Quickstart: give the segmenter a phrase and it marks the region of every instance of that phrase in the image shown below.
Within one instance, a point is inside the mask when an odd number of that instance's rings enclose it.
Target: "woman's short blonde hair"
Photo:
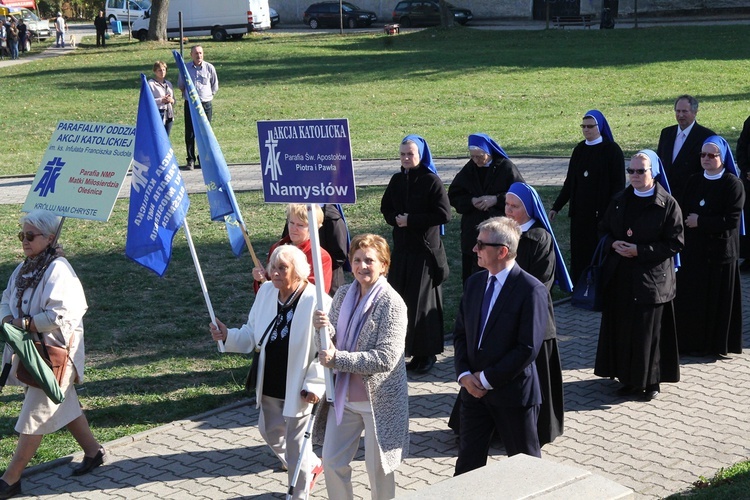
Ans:
[[[307,281],[311,271],[311,268],[304,253],[300,249],[293,245],[280,245],[271,254],[266,270],[268,276],[270,276],[272,267],[276,266],[280,260],[291,266],[291,270],[298,279],[302,281]]]
[[[356,236],[351,240],[349,254],[349,258],[350,262],[353,261],[353,256],[356,251],[361,249],[363,250],[371,248],[375,250],[381,263],[383,264],[384,268],[383,274],[387,274],[391,262],[391,258],[389,246],[384,238],[375,234],[364,234]]]
[[[308,217],[307,206],[304,204],[288,204],[286,210],[287,222],[293,215],[304,223],[308,223]],[[318,204],[313,204],[313,209],[318,223],[317,226],[321,227],[324,220],[324,213]]]
[[[152,71],[155,72],[156,72],[156,70],[162,67],[163,67],[166,72],[167,68],[167,64],[165,62],[161,61],[156,61],[153,66]]]

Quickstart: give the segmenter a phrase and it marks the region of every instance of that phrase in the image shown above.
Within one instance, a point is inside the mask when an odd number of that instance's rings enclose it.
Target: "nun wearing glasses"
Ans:
[[[477,255],[473,250],[478,234],[477,226],[486,219],[504,214],[505,194],[513,182],[524,182],[522,175],[499,144],[486,134],[476,133],[468,136],[468,146],[470,159],[454,178],[448,189],[448,196],[450,203],[461,216],[462,284],[472,274],[481,270],[477,263]]]
[[[570,223],[571,279],[576,284],[584,268],[588,266],[598,243],[597,227],[614,195],[625,188],[623,151],[615,141],[607,120],[599,110],[594,109],[586,112],[580,125],[584,138],[573,150],[563,186],[549,213],[549,218],[553,220],[567,203]]]
[[[605,238],[604,250],[606,255],[601,277],[604,302],[594,372],[598,376],[618,379],[622,385],[615,392],[619,397],[639,397],[647,402],[659,396],[661,382],[679,382],[679,358],[673,306],[675,295],[675,257],[684,247],[684,231],[682,214],[679,205],[670,194],[668,182],[660,160],[654,151],[642,150],[632,157],[627,171],[631,184],[613,199],[599,227]]]
[[[722,137],[714,135],[704,141],[700,155],[703,172],[690,176],[680,203],[685,215],[685,249],[681,256],[683,265],[678,273],[676,309],[680,353],[696,356],[724,356],[730,353],[742,353],[742,321],[740,277],[738,264],[740,235],[744,233],[743,209],[745,194],[730,147]]]

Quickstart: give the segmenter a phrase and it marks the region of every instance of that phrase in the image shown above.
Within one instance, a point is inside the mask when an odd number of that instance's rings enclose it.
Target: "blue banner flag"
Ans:
[[[185,84],[190,112],[199,153],[201,169],[206,187],[212,221],[225,221],[232,250],[237,257],[241,254],[245,245],[243,228],[244,224],[231,185],[230,175],[225,159],[206,116],[197,92],[180,53],[174,49],[173,54],[181,76]]]
[[[189,200],[172,147],[145,76],[141,74],[141,88],[136,128],[126,246],[126,256],[153,271],[160,276],[164,275],[171,258],[173,238],[184,222],[189,206]]]

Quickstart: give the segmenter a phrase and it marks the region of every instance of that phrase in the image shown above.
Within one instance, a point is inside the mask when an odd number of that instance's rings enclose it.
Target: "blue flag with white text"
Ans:
[[[127,257],[155,272],[158,276],[163,276],[171,259],[173,238],[184,222],[189,206],[189,200],[170,141],[145,76],[141,74],[141,88],[136,126],[136,134],[133,158],[132,176],[127,235],[125,252]]]
[[[199,152],[201,169],[207,192],[212,221],[225,221],[232,251],[238,256],[242,253],[245,243],[243,232],[244,223],[239,210],[231,184],[230,174],[226,162],[201,103],[194,85],[180,53],[174,49],[173,54],[179,71],[185,84],[194,132]]]

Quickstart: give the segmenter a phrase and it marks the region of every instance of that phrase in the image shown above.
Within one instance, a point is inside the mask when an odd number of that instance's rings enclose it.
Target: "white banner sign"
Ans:
[[[119,192],[132,160],[136,127],[124,125],[82,122],[60,121],[53,135],[22,209],[27,212],[33,209],[47,210],[59,216],[106,221],[110,216]]]

